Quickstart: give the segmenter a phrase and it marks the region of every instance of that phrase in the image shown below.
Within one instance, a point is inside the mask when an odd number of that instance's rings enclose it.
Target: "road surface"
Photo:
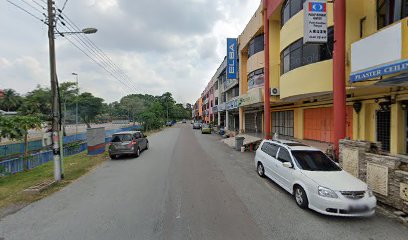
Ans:
[[[239,153],[221,143],[216,135],[201,135],[200,130],[192,130],[190,124],[180,124],[149,137],[150,149],[142,153],[138,159],[126,158],[107,162],[62,190],[47,198],[32,204],[12,215],[7,216],[0,221],[0,239],[10,240],[85,239],[89,240],[168,239],[293,239],[402,239],[407,240],[408,229],[402,225],[378,214],[370,219],[328,217],[298,208],[290,195],[269,180],[257,177],[252,161],[254,153]]]

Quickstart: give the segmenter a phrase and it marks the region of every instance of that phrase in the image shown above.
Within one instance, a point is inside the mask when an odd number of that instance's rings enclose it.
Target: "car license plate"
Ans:
[[[350,205],[349,207],[349,211],[358,212],[363,212],[368,210],[368,206],[367,205],[363,205],[359,204],[361,205]]]

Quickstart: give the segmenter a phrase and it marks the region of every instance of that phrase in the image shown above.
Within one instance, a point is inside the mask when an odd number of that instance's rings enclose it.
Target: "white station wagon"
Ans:
[[[323,214],[341,216],[370,216],[375,213],[376,199],[372,192],[365,183],[351,175],[343,170],[320,150],[297,142],[280,140],[264,140],[256,151],[255,160],[258,175],[262,177],[266,176],[268,177],[294,196],[296,204],[302,208],[309,208]]]

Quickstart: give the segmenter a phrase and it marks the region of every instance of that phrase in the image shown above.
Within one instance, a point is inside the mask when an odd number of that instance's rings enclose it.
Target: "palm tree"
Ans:
[[[0,106],[4,107],[7,111],[10,111],[10,109],[17,109],[21,102],[21,98],[17,92],[13,89],[5,89],[3,92],[3,96],[0,100]]]

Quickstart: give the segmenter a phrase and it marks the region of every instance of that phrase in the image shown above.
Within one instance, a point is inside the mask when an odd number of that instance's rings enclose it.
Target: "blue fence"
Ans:
[[[0,162],[0,168],[1,170],[0,175],[9,174],[14,174],[18,172],[22,172],[24,168],[24,162],[23,157],[19,157],[21,158],[16,158]],[[27,164],[27,169],[29,170],[48,162],[53,160],[53,151],[44,151],[39,153],[33,154],[28,157]],[[70,156],[84,151],[88,148],[86,143],[82,143],[74,146],[64,147],[64,156]]]
[[[14,144],[1,145],[0,148],[0,158],[3,157],[14,155],[23,154],[24,152],[24,143],[12,143]],[[63,139],[64,144],[68,144],[79,141],[86,141],[86,133],[82,133],[75,135],[65,136]],[[115,133],[120,131],[141,130],[143,127],[139,125],[135,125],[137,126],[133,126],[124,128],[109,130],[106,131],[106,137],[110,137]],[[28,142],[28,151],[39,151],[43,148],[42,144],[42,140],[37,140],[33,141]]]
[[[73,143],[73,142],[82,141],[80,144],[74,145],[64,147],[64,156],[68,156],[76,154],[85,151],[87,148],[87,143],[85,142],[86,138],[86,133],[80,133],[82,134],[68,136],[64,137],[64,144]],[[24,169],[24,162],[23,157],[13,158],[14,159],[5,160],[0,162],[0,175],[10,174],[14,174],[18,172],[22,172]],[[32,154],[28,157],[27,164],[27,169],[31,169],[48,162],[53,160],[53,151],[43,151],[38,153]],[[0,157],[15,154],[22,154],[24,151],[24,143],[16,143],[14,144],[0,146]],[[133,126],[124,128],[106,131],[106,136],[105,141],[106,143],[110,142],[112,134],[122,131],[141,130],[143,126]],[[42,140],[29,142],[29,151],[37,150],[41,150],[42,146]],[[2,149],[4,150],[2,153]]]
[[[12,143],[14,144],[2,145],[0,147],[0,157],[8,156],[11,155],[15,155],[24,153],[24,143]],[[34,151],[39,150],[43,148],[42,144],[42,140],[35,140],[37,141],[32,141],[28,142],[28,151]]]

